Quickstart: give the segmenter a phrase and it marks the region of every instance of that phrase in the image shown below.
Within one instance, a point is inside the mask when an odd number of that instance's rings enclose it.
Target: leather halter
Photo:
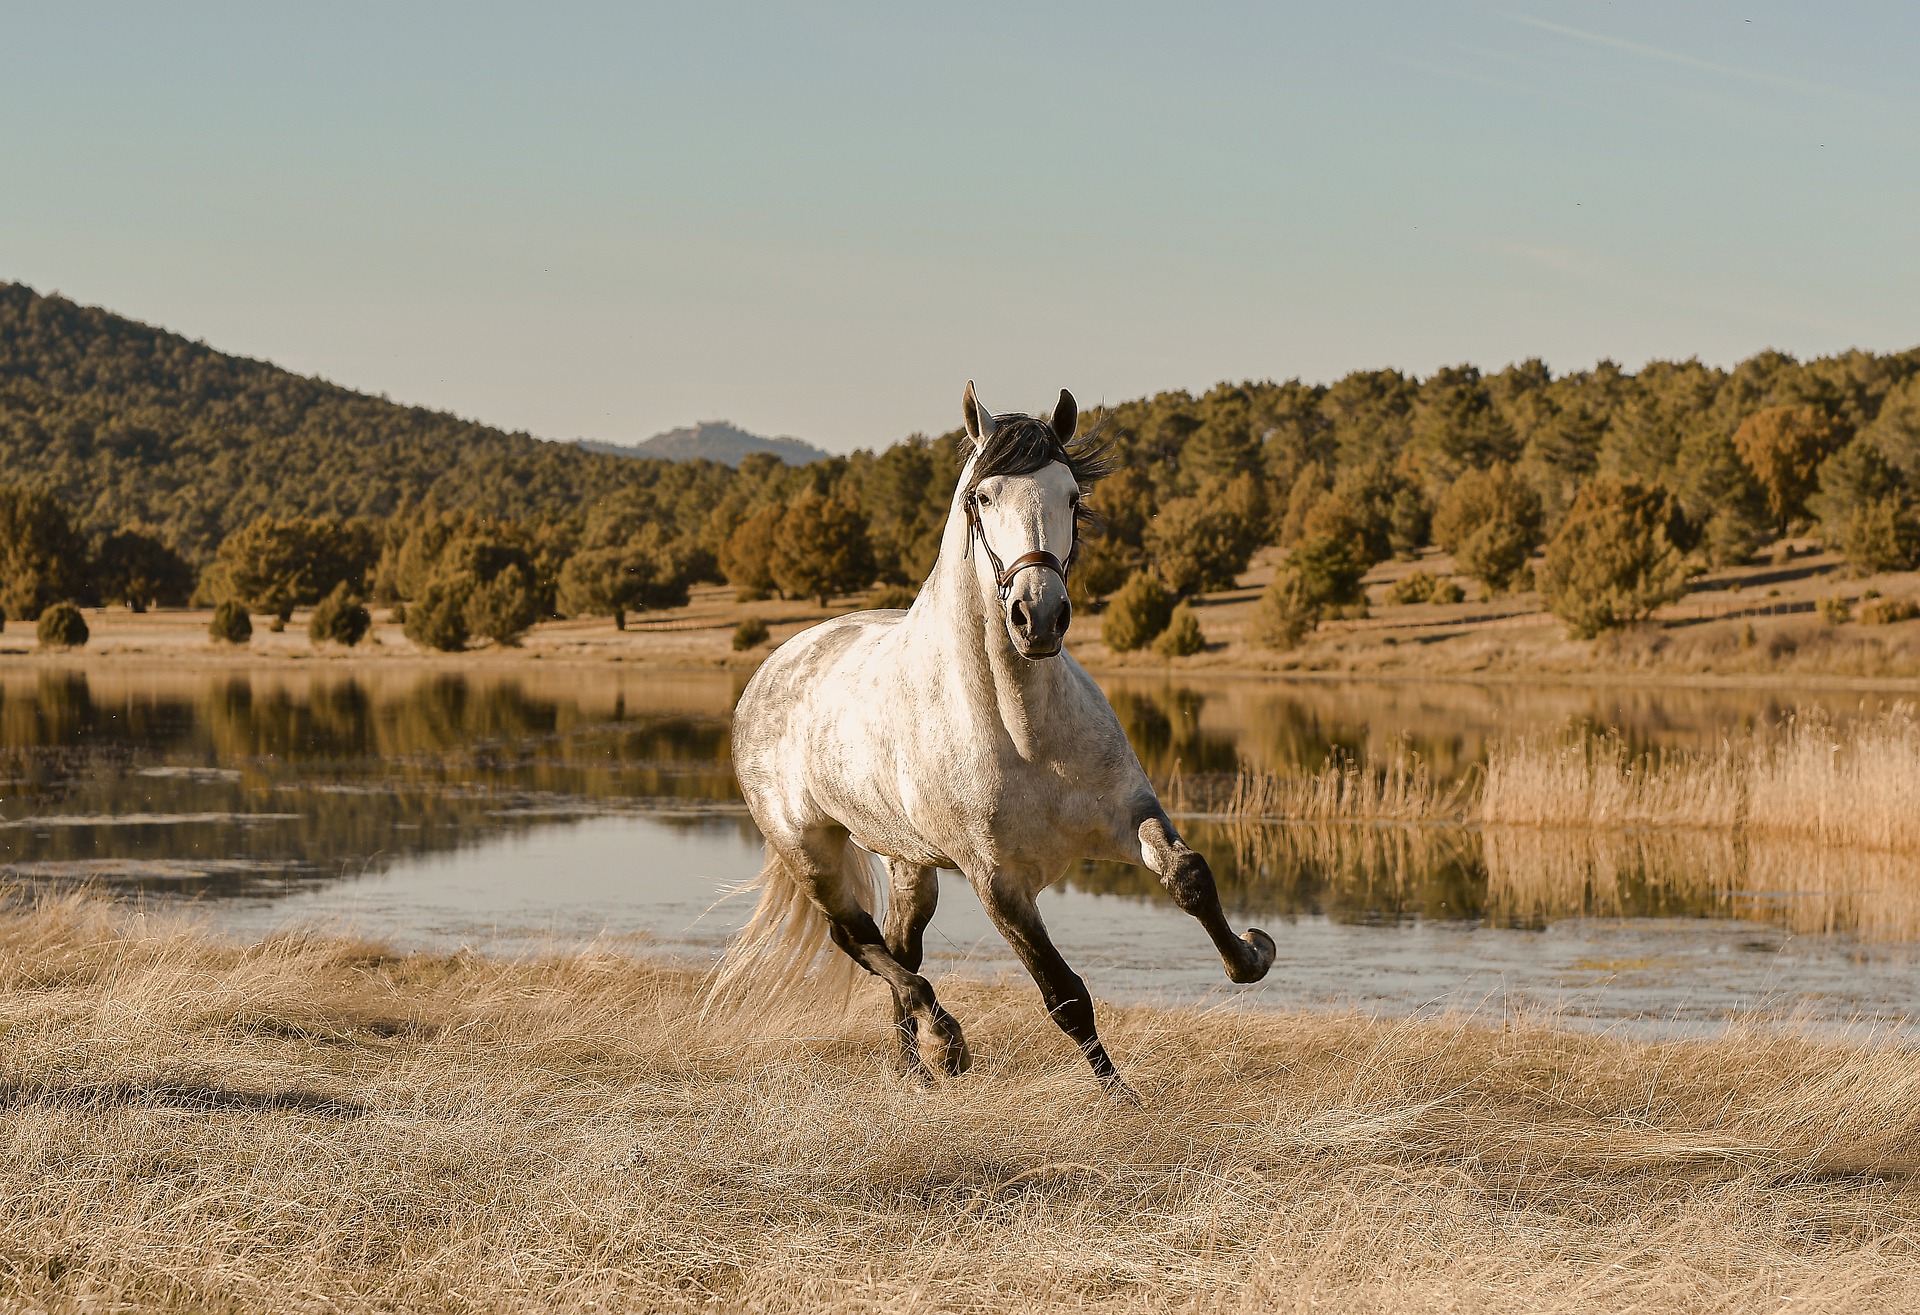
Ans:
[[[1003,567],[1000,559],[989,544],[979,516],[975,494],[970,490],[965,497],[965,506],[969,527],[969,548],[973,537],[977,536],[995,576],[999,599],[1004,604],[1009,597],[1014,579],[1021,570],[1037,567],[1051,570],[1060,577],[1064,588],[1068,583],[1067,566],[1053,553],[1043,550],[1028,552]]]

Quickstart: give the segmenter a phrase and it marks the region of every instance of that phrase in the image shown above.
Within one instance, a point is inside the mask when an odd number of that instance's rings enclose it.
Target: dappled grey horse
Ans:
[[[1072,614],[1066,585],[1091,483],[1111,471],[1103,446],[1076,436],[1077,404],[1064,389],[1051,417],[994,416],[978,403],[970,381],[962,401],[966,430],[974,444],[949,509],[937,562],[911,609],[853,613],[814,626],[778,648],[750,680],[736,708],[732,752],[746,802],[768,845],[757,909],[720,968],[715,993],[767,997],[803,977],[830,936],[849,961],[884,979],[892,994],[903,1068],[925,1076],[917,1027],[925,1019],[949,1075],[963,1073],[971,1063],[962,1031],[920,974],[923,933],[936,908],[938,868],[959,870],[1039,985],[1047,1009],[1107,1085],[1121,1083],[1098,1036],[1089,990],[1052,944],[1035,901],[1080,858],[1120,860],[1152,869],[1180,909],[1199,919],[1235,982],[1257,982],[1271,967],[1275,943],[1259,929],[1236,936],[1223,914],[1210,868],[1171,824],[1103,692],[1062,646]],[[884,930],[875,921],[877,875],[869,854],[884,860],[888,880]]]

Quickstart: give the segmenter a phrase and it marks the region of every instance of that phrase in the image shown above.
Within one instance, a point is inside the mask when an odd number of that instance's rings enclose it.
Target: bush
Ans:
[[[456,576],[432,579],[408,609],[403,631],[408,639],[421,646],[441,651],[454,652],[465,648],[470,632],[465,612],[472,583]]]
[[[885,585],[873,593],[868,600],[867,607],[872,610],[905,610],[912,607],[917,595],[915,590],[905,585]]]
[[[468,629],[502,647],[518,646],[520,639],[539,617],[538,599],[528,572],[519,565],[508,565],[490,579],[472,586],[464,613]]]
[[[308,630],[310,641],[315,645],[332,642],[351,647],[356,646],[367,634],[371,626],[371,617],[368,609],[349,593],[346,585],[342,582],[317,605],[310,618]]]
[[[735,652],[748,651],[767,642],[770,637],[770,632],[765,622],[758,617],[745,619],[734,630],[732,638],[732,646]]]
[[[1252,636],[1257,643],[1269,648],[1284,650],[1297,647],[1318,624],[1322,610],[1303,574],[1289,563],[1281,567],[1263,594],[1256,615]]]
[[[226,600],[216,605],[208,630],[211,640],[236,645],[244,645],[250,642],[252,625],[249,613],[242,604],[234,600]]]
[[[79,608],[73,602],[56,602],[43,611],[37,622],[37,639],[41,647],[51,649],[77,648],[85,645],[90,637],[90,632]]]
[[[1920,616],[1920,607],[1912,599],[1874,598],[1862,603],[1858,609],[1856,618],[1859,623],[1865,625],[1877,625],[1894,624]]]
[[[1102,620],[1102,640],[1114,652],[1135,651],[1147,645],[1167,629],[1176,602],[1155,573],[1140,570],[1112,597]]]
[[[1385,602],[1390,605],[1410,605],[1430,601],[1439,578],[1423,570],[1418,570],[1392,584],[1385,593]]]
[[[1465,600],[1465,591],[1459,583],[1449,578],[1442,578],[1435,583],[1429,601],[1436,605],[1446,605],[1457,604]]]
[[[1434,514],[1432,529],[1435,540],[1453,556],[1459,569],[1499,593],[1521,585],[1528,558],[1540,536],[1543,512],[1538,493],[1507,465],[1497,465],[1485,470],[1470,470],[1460,476],[1441,498]]]
[[[1667,532],[1675,511],[1671,497],[1660,486],[1599,475],[1581,489],[1554,539],[1549,543],[1538,581],[1550,611],[1567,623],[1570,635],[1585,639],[1644,618],[1684,592],[1684,560]]]
[[[1169,658],[1190,656],[1202,652],[1206,646],[1205,636],[1192,609],[1184,602],[1174,608],[1168,625],[1153,643],[1154,652]]]
[[[1847,599],[1839,595],[1831,595],[1818,600],[1817,609],[1823,621],[1830,625],[1841,625],[1852,619],[1851,607]]]

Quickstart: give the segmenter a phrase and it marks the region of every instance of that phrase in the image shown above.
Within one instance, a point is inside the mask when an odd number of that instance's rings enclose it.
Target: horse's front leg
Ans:
[[[1132,1099],[1097,1033],[1091,997],[1083,980],[1072,970],[1052,942],[1029,889],[1006,873],[997,873],[977,885],[987,913],[1039,985],[1047,1012],[1085,1055],[1099,1081],[1116,1094]]]
[[[1221,955],[1228,978],[1236,983],[1259,982],[1268,973],[1276,954],[1276,945],[1268,934],[1254,927],[1241,936],[1234,933],[1223,912],[1211,869],[1204,858],[1185,844],[1163,811],[1157,810],[1138,823],[1137,834],[1143,864],[1155,873],[1178,907],[1200,922]]]

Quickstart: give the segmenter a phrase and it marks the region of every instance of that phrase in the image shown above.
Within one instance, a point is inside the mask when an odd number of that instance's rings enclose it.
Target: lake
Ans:
[[[250,674],[32,667],[0,669],[0,876],[20,891],[89,886],[133,902],[189,903],[219,931],[249,937],[292,924],[355,932],[399,946],[523,953],[602,940],[694,962],[710,960],[747,911],[728,891],[758,871],[760,842],[729,771],[729,717],[742,677],[524,663],[509,672],[457,675],[412,669],[264,669]],[[1229,987],[1205,938],[1137,868],[1083,864],[1042,901],[1060,947],[1103,999],[1351,1007],[1391,1013],[1515,1007],[1552,1012],[1575,1024],[1688,1034],[1746,1015],[1905,1028],[1920,984],[1920,873],[1905,857],[1756,847],[1725,835],[1490,833],[1462,826],[1287,825],[1184,818],[1182,830],[1211,859],[1234,918],[1266,927],[1281,947],[1272,976],[1254,988]],[[1443,782],[1467,780],[1500,736],[1614,727],[1643,747],[1698,747],[1799,706],[1819,705],[1841,719],[1884,708],[1891,696],[1681,689],[1114,678],[1104,682],[1143,761],[1157,779],[1316,769],[1329,757],[1416,752]],[[949,874],[928,943],[930,975],[1020,972],[963,881]]]

